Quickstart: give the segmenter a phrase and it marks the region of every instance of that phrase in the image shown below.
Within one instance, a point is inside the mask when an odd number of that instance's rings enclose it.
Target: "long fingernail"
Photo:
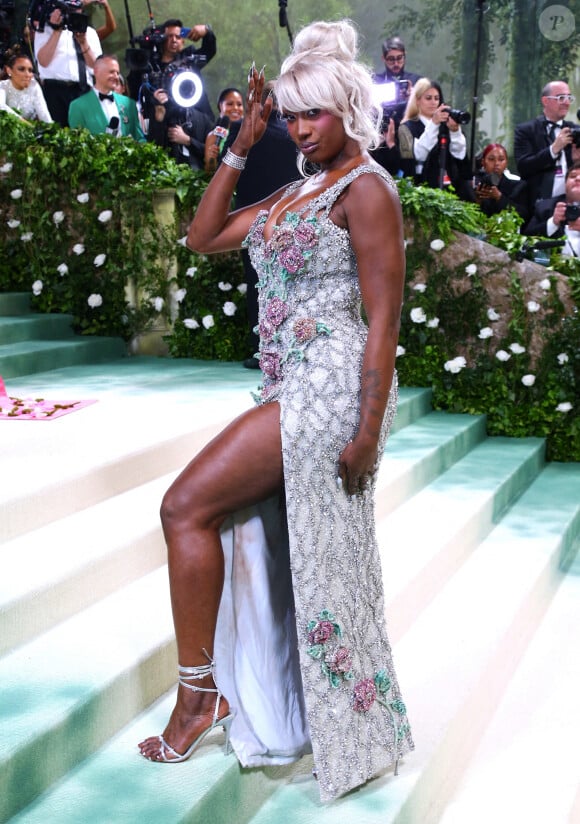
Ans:
[[[342,486],[342,478],[339,476],[337,476],[336,480],[337,488],[341,488]]]
[[[265,76],[265,72],[266,64],[264,64],[259,73],[259,77],[263,80]]]
[[[254,62],[253,60],[248,73],[248,82],[249,82],[253,79],[253,75],[255,70],[255,60]]]

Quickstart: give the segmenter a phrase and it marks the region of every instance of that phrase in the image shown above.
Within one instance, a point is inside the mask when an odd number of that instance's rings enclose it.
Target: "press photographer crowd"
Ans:
[[[174,17],[157,26],[152,22],[141,34],[134,37],[129,19],[130,46],[123,57],[128,77],[122,76],[119,58],[103,49],[103,43],[117,26],[108,0],[32,0],[23,19],[15,0],[0,0],[0,109],[31,123],[36,120],[153,143],[164,147],[176,161],[211,174],[220,161],[231,128],[244,115],[243,78],[220,91],[215,112],[204,87],[201,71],[216,54],[216,37],[209,23],[188,24]],[[546,82],[540,94],[541,113],[514,128],[512,173],[506,148],[498,142],[489,142],[475,158],[470,157],[463,127],[471,122],[471,113],[446,102],[440,82],[406,70],[406,46],[399,36],[386,39],[381,46],[385,71],[374,74],[375,104],[381,120],[382,144],[372,152],[376,161],[396,177],[410,177],[418,184],[451,190],[460,199],[477,203],[487,216],[512,207],[522,218],[521,234],[545,237],[565,255],[577,257],[580,253],[580,125],[566,119],[575,99],[564,79]],[[94,28],[90,21],[103,18],[101,27]]]

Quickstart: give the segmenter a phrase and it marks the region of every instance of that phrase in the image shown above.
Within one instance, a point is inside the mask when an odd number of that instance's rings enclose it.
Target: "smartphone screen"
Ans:
[[[184,38],[190,33],[191,29],[192,28],[182,28],[181,31],[181,37]]]

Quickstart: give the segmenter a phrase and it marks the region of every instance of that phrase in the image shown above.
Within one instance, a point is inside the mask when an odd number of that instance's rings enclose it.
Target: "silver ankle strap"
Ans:
[[[178,665],[178,682],[184,687],[194,692],[198,692],[213,693],[217,695],[213,719],[214,725],[217,720],[219,709],[219,705],[221,697],[221,693],[217,687],[214,676],[215,666],[215,662],[203,647],[202,651],[208,659],[209,663],[193,667],[189,667]],[[214,682],[214,688],[202,687],[188,682],[192,681],[199,680],[211,676]]]

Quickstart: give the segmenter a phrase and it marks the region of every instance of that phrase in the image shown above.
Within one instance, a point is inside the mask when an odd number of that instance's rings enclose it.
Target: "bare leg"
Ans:
[[[213,657],[213,641],[223,584],[224,566],[219,530],[225,518],[235,511],[265,499],[280,489],[283,479],[280,428],[280,414],[278,402],[252,409],[240,416],[202,450],[182,472],[167,492],[162,503],[161,516],[168,552],[170,587],[179,663],[188,667],[207,664],[203,648]],[[215,694],[192,692],[179,685],[177,702],[163,735],[172,748],[181,754],[211,722],[215,703]],[[159,736],[140,742],[139,747],[145,757],[158,761],[161,748]],[[218,717],[223,718],[229,711],[227,701],[222,697]],[[202,687],[214,687],[209,676],[196,683]]]

